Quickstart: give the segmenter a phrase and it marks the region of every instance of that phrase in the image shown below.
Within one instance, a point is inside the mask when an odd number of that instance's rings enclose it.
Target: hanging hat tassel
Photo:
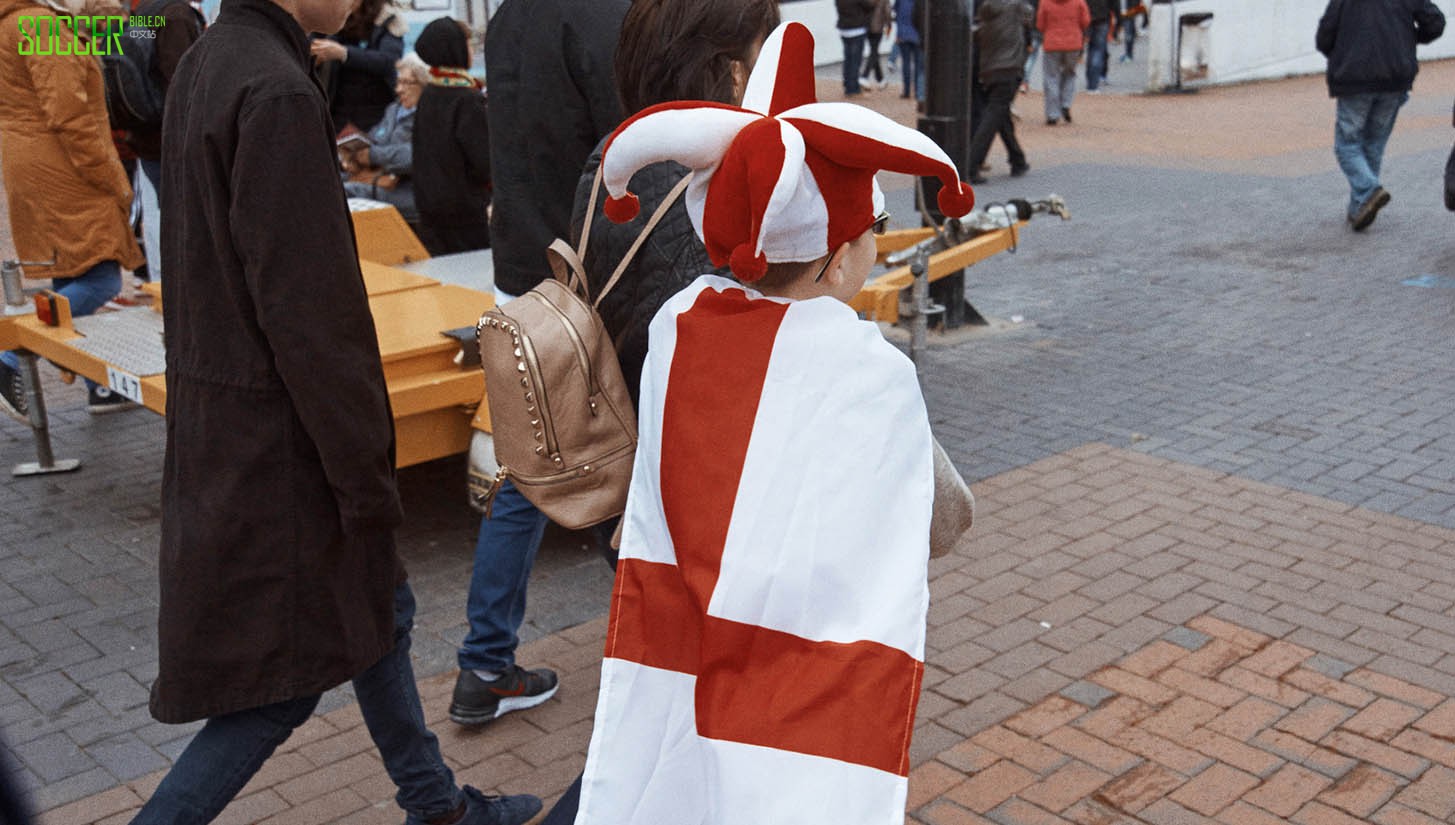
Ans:
[[[735,247],[730,258],[730,267],[734,275],[741,281],[747,283],[755,282],[763,277],[766,273],[768,261],[766,257],[761,251],[756,251],[752,243],[742,243]]]
[[[619,197],[608,197],[604,205],[604,214],[614,223],[620,224],[633,220],[640,212],[640,203],[636,195],[629,192]]]
[[[953,185],[943,185],[937,196],[937,203],[942,214],[953,217],[960,217],[970,212],[974,208],[975,198],[972,188],[963,182],[955,181]]]

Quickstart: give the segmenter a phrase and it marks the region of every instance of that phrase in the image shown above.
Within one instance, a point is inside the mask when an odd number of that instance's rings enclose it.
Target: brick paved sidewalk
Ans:
[[[921,823],[1274,823],[1437,823],[1455,816],[1455,559],[1455,532],[1106,445],[1091,444],[979,482],[980,518],[971,539],[934,563],[925,686],[912,750],[911,819]],[[564,684],[556,700],[478,731],[465,731],[444,720],[451,682],[448,673],[423,682],[427,715],[460,779],[487,788],[558,795],[584,765],[605,623],[597,620],[524,646],[522,657],[558,668]],[[391,788],[353,705],[310,720],[219,821],[230,823],[396,823]],[[123,823],[160,777],[158,773],[48,812],[46,824]]]

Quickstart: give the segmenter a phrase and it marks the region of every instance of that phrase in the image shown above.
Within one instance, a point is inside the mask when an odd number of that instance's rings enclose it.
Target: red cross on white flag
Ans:
[[[732,823],[902,823],[909,747],[922,673],[932,472],[928,421],[911,364],[870,325],[832,298],[793,303],[767,299],[709,275],[670,301],[654,321],[641,396],[641,436],[611,612],[596,721],[577,825],[712,825]]]

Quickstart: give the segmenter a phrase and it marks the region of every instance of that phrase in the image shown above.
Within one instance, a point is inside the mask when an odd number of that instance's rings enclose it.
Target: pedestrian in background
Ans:
[[[1089,12],[1090,25],[1087,32],[1086,63],[1086,87],[1088,92],[1098,91],[1107,74],[1108,52],[1108,40],[1111,17],[1111,0],[1086,0]]]
[[[976,11],[975,39],[978,79],[984,101],[984,107],[977,121],[970,148],[972,183],[985,182],[980,172],[995,136],[1000,135],[1006,147],[1012,176],[1019,177],[1029,171],[1029,164],[1016,136],[1011,107],[1021,81],[1029,29],[1033,28],[1034,12],[1026,0],[978,0]]]
[[[1042,34],[1034,24],[1030,32],[1022,75],[1021,92],[1028,92],[1031,75],[1042,47]],[[1030,0],[1033,16],[1037,15],[1039,10],[1039,0]]]
[[[923,99],[923,52],[920,34],[915,24],[917,0],[895,0],[895,35],[901,58],[901,75],[903,86],[901,97]]]
[[[46,4],[22,0],[0,0],[0,150],[12,235],[20,260],[55,263],[49,267],[27,267],[27,279],[51,279],[51,288],[68,298],[74,318],[92,314],[121,292],[121,268],[135,269],[145,262],[131,229],[132,188],[113,143],[99,61],[88,53],[69,49],[42,57],[20,54],[20,16],[46,15],[64,43],[91,38],[68,30],[72,15],[106,15],[120,11],[88,0],[54,0]],[[12,351],[0,353],[0,410],[25,423],[29,409],[20,382],[18,358]],[[95,413],[130,403],[124,397],[88,381],[88,407]]]
[[[893,12],[889,0],[874,0],[874,6],[867,31],[867,58],[860,78],[862,84],[881,89],[887,85],[879,54],[879,48],[882,38],[891,31],[893,23]],[[869,79],[871,72],[874,76],[874,81],[870,84]]]
[[[1328,59],[1326,78],[1330,96],[1337,99],[1334,154],[1351,187],[1346,211],[1348,223],[1356,232],[1366,229],[1392,197],[1379,183],[1383,154],[1398,112],[1407,98],[1418,70],[1415,45],[1432,42],[1443,33],[1446,18],[1431,0],[1331,0],[1317,26],[1316,46]]]
[[[471,60],[467,27],[461,22],[445,16],[428,23],[415,44],[416,53],[429,67],[428,82],[420,94],[412,138],[412,156],[416,206],[425,245],[432,255],[451,254],[490,247],[488,211],[491,182],[490,133],[486,103],[479,81],[468,73]]]
[[[350,15],[343,29],[336,35],[314,39],[309,47],[321,70],[320,75],[328,94],[334,126],[341,131],[350,128],[367,133],[383,116],[385,109],[394,100],[395,64],[404,54],[403,38],[409,28],[407,22],[387,0],[363,0]]]
[[[1121,6],[1117,15],[1117,26],[1124,43],[1124,54],[1119,58],[1119,62],[1131,62],[1134,58],[1135,44],[1137,37],[1137,27],[1136,18],[1139,14],[1145,19],[1147,12],[1146,6],[1138,0],[1118,0]]]
[[[505,304],[551,275],[544,252],[554,239],[569,237],[572,203],[583,164],[594,148],[622,119],[621,105],[613,79],[613,59],[628,0],[506,0],[492,18],[486,34],[485,63],[490,84],[487,105],[493,132],[489,155],[494,187],[490,229],[497,305]],[[517,664],[515,654],[524,617],[529,577],[548,519],[507,479],[494,497],[490,515],[481,517],[466,604],[469,628],[456,655],[459,668],[449,710],[450,720],[461,725],[481,725],[509,712],[527,709],[550,699],[558,688],[558,676],[547,668],[526,669]],[[494,454],[491,434],[477,429],[473,434],[471,456]]]
[[[842,71],[845,97],[853,97],[862,93],[860,82],[860,67],[876,0],[836,0],[837,27],[843,46],[844,57]]]
[[[1071,108],[1076,86],[1075,68],[1081,57],[1087,29],[1090,24],[1090,13],[1085,0],[1041,0],[1036,16],[1036,28],[1042,33],[1044,109],[1047,125],[1054,125],[1063,119],[1068,123],[1072,123]]]

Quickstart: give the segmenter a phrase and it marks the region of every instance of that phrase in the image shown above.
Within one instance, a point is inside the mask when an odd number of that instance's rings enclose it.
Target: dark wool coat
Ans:
[[[392,418],[350,220],[336,166],[333,132],[324,96],[310,73],[308,40],[291,17],[269,0],[224,0],[219,18],[185,56],[173,81],[165,113],[162,257],[168,275],[163,284],[168,389],[160,555],[159,674],[151,690],[151,712],[161,722],[180,723],[321,692],[356,675],[386,654],[393,646],[393,591],[404,575],[394,550],[393,529],[403,518],[394,478]]]
[[[485,224],[491,184],[490,137],[487,103],[478,88],[440,85],[432,82],[420,94],[412,137],[416,203],[422,222],[430,229]],[[456,22],[448,17],[432,21],[420,35],[415,48],[422,59],[432,67],[465,69],[469,61],[468,42]]]
[[[569,234],[573,194],[584,163],[598,142],[616,127],[623,117],[614,79],[614,54],[629,0],[506,0],[491,19],[485,45],[493,185],[493,208],[490,227],[495,282],[502,291],[519,296],[550,275],[545,250],[553,240]]]
[[[702,240],[695,233],[683,197],[678,197],[599,308],[604,327],[615,343],[618,359],[635,406],[638,400],[640,381],[647,350],[649,323],[664,303],[703,274],[712,273],[732,277],[726,266],[720,270],[712,264]],[[669,160],[646,167],[633,176],[629,188],[639,198],[641,210],[638,216],[625,224],[612,223],[604,214],[605,186],[599,191],[584,264],[591,296],[597,296],[663,199],[687,172],[686,168]],[[572,220],[571,244],[576,245],[584,223],[589,197],[602,152],[599,147],[590,157],[578,183]]]
[[[1432,42],[1443,33],[1446,18],[1431,0],[1331,0],[1319,22],[1316,34],[1316,46],[1328,59],[1326,78],[1331,98],[1373,92],[1408,92],[1417,73],[1416,45]]]

